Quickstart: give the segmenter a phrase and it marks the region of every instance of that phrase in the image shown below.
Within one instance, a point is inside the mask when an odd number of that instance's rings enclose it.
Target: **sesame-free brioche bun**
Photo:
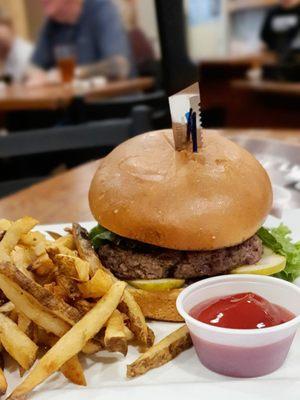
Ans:
[[[203,131],[203,145],[196,154],[188,150],[175,151],[172,130],[162,130],[147,133],[137,136],[121,144],[103,159],[91,183],[89,194],[90,208],[96,220],[107,229],[124,237],[166,248],[184,250],[200,250],[215,249],[232,246],[241,243],[256,233],[261,226],[269,212],[272,204],[272,189],[268,175],[259,162],[247,151],[231,141],[213,131]]]

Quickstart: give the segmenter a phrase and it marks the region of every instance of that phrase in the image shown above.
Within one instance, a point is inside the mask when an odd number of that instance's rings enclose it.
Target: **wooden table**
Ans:
[[[93,161],[35,185],[10,196],[0,199],[0,218],[16,219],[25,215],[30,215],[36,218],[42,223],[48,223],[78,221],[86,221],[92,219],[88,203],[88,191],[91,179],[97,168],[98,162]],[[300,144],[300,131],[249,130],[221,130],[220,133],[231,136],[236,134],[249,135],[253,137],[268,138],[274,138]]]
[[[67,222],[72,221],[86,221],[92,219],[88,203],[88,191],[91,180],[97,168],[98,162],[93,161],[44,181],[10,196],[0,199],[0,218],[16,219],[25,215],[33,216],[43,223]]]
[[[271,81],[263,80],[252,81],[248,79],[243,79],[237,80],[232,81],[232,87],[242,90],[250,91],[258,93],[270,94],[274,94],[287,96],[300,96],[300,83],[284,82]]]
[[[294,83],[271,81],[263,80],[253,81],[245,79],[239,79],[237,80],[232,80],[227,94],[230,99],[227,103],[226,114],[226,126],[234,127],[263,128],[297,129],[300,128],[299,110],[300,104],[300,83]]]
[[[154,86],[154,79],[150,77],[141,77],[143,78],[138,78],[112,82],[108,82],[106,85],[81,90],[65,85],[49,85],[40,87],[30,88],[23,85],[12,85],[0,91],[0,111],[36,110],[45,109],[56,109],[68,106],[73,98],[77,95],[85,97],[96,96],[99,98],[105,98],[127,94],[139,90],[145,90]]]

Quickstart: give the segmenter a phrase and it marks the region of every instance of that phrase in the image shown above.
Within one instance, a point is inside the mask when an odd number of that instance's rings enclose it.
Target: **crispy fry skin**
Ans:
[[[32,323],[24,314],[20,313],[19,312],[18,317],[17,324],[20,330],[26,334],[31,340],[32,338],[32,334],[31,336],[32,330]],[[19,369],[20,377],[24,376],[25,370],[23,367],[19,366]]]
[[[2,351],[2,347],[0,343],[0,351],[1,349],[0,356],[0,396],[4,395],[6,393],[7,387],[8,386],[7,383],[3,370],[4,370],[4,359]]]
[[[152,329],[148,326],[148,332],[147,345],[150,349],[151,346],[153,346],[155,339],[155,335]]]
[[[109,277],[113,283],[117,280],[110,271],[105,268],[101,263],[88,238],[87,231],[78,224],[73,223],[72,228],[73,236],[80,257],[89,262],[91,268],[90,275],[94,276],[98,270],[102,270],[107,275],[106,282],[109,282]],[[120,309],[128,315],[130,320],[130,328],[137,338],[142,344],[147,345],[148,341],[148,330],[144,315],[133,297],[126,288]]]
[[[118,310],[115,310],[107,322],[104,339],[105,348],[111,352],[119,352],[126,356],[128,349],[125,331],[125,327],[122,315]]]
[[[46,330],[55,334],[58,336],[63,336],[69,329],[71,326],[61,319],[54,315],[48,312],[46,308],[40,305],[36,299],[22,289],[15,283],[4,275],[0,273],[0,287],[8,299],[13,302],[17,310],[21,311],[25,315],[31,320]]]
[[[130,321],[129,325],[130,329],[134,334],[139,341],[143,344],[148,345],[149,341],[148,336],[148,327],[146,323],[144,315],[142,313],[140,308],[127,289],[124,294],[123,299],[119,307],[120,310],[128,315]]]
[[[0,368],[0,396],[2,396],[6,393],[7,389],[7,382],[2,368]]]
[[[78,285],[78,287],[83,297],[88,298],[98,298],[104,295],[109,290],[113,283],[113,278],[104,271],[100,269],[95,272],[95,273],[93,277],[87,282]]]
[[[82,312],[82,315],[86,314],[90,309],[94,307],[95,303],[88,302],[88,301],[84,299],[80,299],[74,302],[74,306],[78,309],[81,314]]]
[[[17,326],[12,320],[0,313],[0,340],[3,346],[8,353],[26,370],[30,368],[35,361],[38,348],[34,342],[23,332]]]
[[[90,340],[90,341],[86,343],[84,347],[83,346],[82,351],[84,354],[91,355],[97,353],[102,350],[104,350],[104,348],[100,343]]]
[[[32,249],[21,246],[17,245],[19,246],[15,246],[14,250],[12,251],[10,255],[11,259],[11,262],[27,276],[32,278],[32,274],[28,269],[36,259],[36,256],[32,250]]]
[[[66,302],[70,299],[69,298],[67,292],[60,286],[55,282],[51,282],[51,283],[44,284],[44,288],[51,292],[53,295]]]
[[[17,244],[20,239],[22,235],[30,231],[38,222],[38,221],[30,217],[24,217],[12,223],[10,227],[7,230],[3,238],[0,243],[0,261],[5,262],[10,261],[10,254],[11,252]]]
[[[63,274],[80,281],[89,281],[89,263],[83,260],[78,257],[62,254],[57,254],[55,257],[56,264],[58,264],[60,272]]]
[[[192,346],[192,342],[187,328],[185,324],[184,326],[180,328],[163,339],[158,343],[152,347],[145,353],[138,358],[135,362],[127,366],[127,377],[136,377],[145,373],[151,369],[159,367],[163,365],[173,359],[182,352]]]
[[[90,267],[90,277],[94,276],[95,272],[100,268],[100,261],[97,255],[93,249],[89,240],[87,231],[78,224],[73,223],[72,228],[73,237],[76,245],[77,250],[81,258],[89,263]]]
[[[123,294],[126,284],[123,282],[116,282],[109,291],[95,306],[91,311],[87,314],[62,337],[58,341],[44,356],[28,375],[25,379],[13,392],[10,397],[12,399],[17,399],[29,392],[35,387],[41,383],[54,372],[58,370],[62,365],[72,357],[81,351],[83,347],[103,326],[118,305]]]
[[[61,237],[63,236],[59,234],[59,233],[51,231],[47,230],[49,231],[46,231],[49,236],[53,239],[55,240],[60,238]]]
[[[10,301],[7,302],[1,306],[0,307],[0,312],[3,313],[8,313],[14,310],[15,310],[15,308],[14,304]]]
[[[77,252],[69,249],[68,247],[61,245],[50,244],[46,249],[47,252],[50,258],[55,262],[55,256],[58,254],[63,254],[73,256],[77,256]]]
[[[44,253],[37,257],[35,261],[31,264],[30,270],[35,272],[37,275],[41,276],[45,276],[47,275],[55,269],[55,266],[53,262],[47,253]]]
[[[0,263],[0,273],[4,275],[15,283],[24,290],[30,294],[42,305],[46,307],[60,318],[72,325],[78,321],[82,316],[82,315],[76,308],[71,306],[65,302],[54,295],[48,290],[23,274],[23,273],[10,263],[5,263],[7,264]]]
[[[69,234],[65,236],[61,236],[55,240],[55,245],[59,247],[59,246],[63,246],[70,249],[71,250],[76,250],[76,246],[72,235],[70,234]]]
[[[59,286],[67,293],[68,297],[74,301],[80,299],[80,292],[74,279],[66,276],[57,274],[56,277],[56,281]]]
[[[74,356],[64,363],[60,369],[60,370],[67,379],[71,382],[78,385],[85,386],[87,385],[84,373],[83,368],[79,360],[77,355],[74,355]]]

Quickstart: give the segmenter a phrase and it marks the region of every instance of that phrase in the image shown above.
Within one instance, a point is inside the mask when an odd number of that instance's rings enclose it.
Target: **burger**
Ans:
[[[252,265],[261,259],[263,252],[262,241],[256,234],[271,209],[272,201],[272,189],[268,175],[259,162],[247,151],[228,139],[212,131],[203,131],[203,143],[197,154],[189,148],[179,152],[175,150],[172,130],[160,130],[139,135],[121,144],[102,160],[90,186],[89,197],[90,208],[99,225],[92,233],[93,239],[98,239],[97,250],[101,263],[118,278],[129,282],[136,299],[146,316],[155,319],[175,321],[181,320],[176,309],[175,302],[181,286],[207,277],[229,273],[239,266]]]

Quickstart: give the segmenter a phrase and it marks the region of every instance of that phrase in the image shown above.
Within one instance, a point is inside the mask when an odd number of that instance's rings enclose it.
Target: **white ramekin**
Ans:
[[[300,320],[300,288],[293,284],[274,277],[254,275],[225,275],[217,277],[210,278],[199,281],[185,288],[180,294],[177,300],[177,307],[178,311],[185,321],[191,334],[195,349],[201,362],[211,370],[224,375],[236,377],[252,377],[261,376],[272,372],[279,368],[285,360],[290,348]],[[287,322],[277,326],[261,329],[233,329],[217,327],[198,321],[189,314],[193,307],[208,300],[242,292],[252,292],[261,296],[273,303],[281,306],[295,314],[295,318]]]

